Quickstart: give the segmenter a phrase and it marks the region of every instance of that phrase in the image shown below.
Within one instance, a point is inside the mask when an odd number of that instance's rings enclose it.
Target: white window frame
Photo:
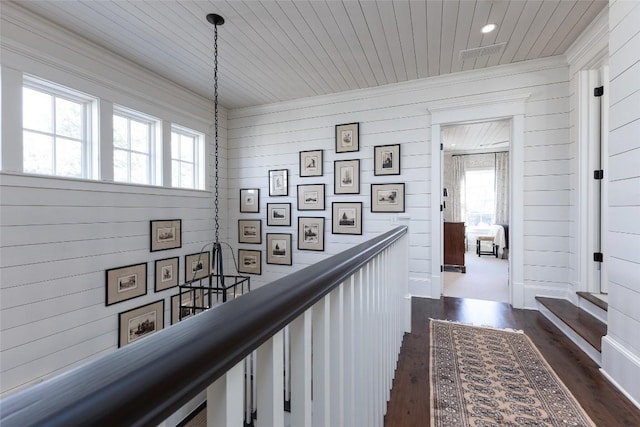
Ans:
[[[96,167],[97,161],[98,150],[96,146],[96,138],[94,138],[94,123],[97,123],[97,109],[98,99],[82,92],[48,81],[29,75],[24,75],[22,84],[21,95],[25,88],[47,94],[62,99],[82,104],[82,124],[81,137],[80,141],[82,145],[81,177],[56,174],[56,164],[55,160],[56,140],[59,136],[68,139],[74,139],[63,135],[57,135],[55,127],[55,108],[53,108],[52,115],[54,128],[52,133],[43,132],[38,130],[29,129],[24,126],[24,112],[20,112],[23,116],[22,135],[26,132],[38,133],[38,134],[51,136],[54,140],[54,144],[52,160],[52,169],[53,173],[49,174],[34,172],[25,172],[55,177],[83,179],[95,179],[98,171]],[[22,163],[22,170],[25,171],[25,160],[23,154]]]
[[[179,153],[173,153],[173,134],[176,133],[183,136],[196,139],[193,149],[193,163],[189,163],[193,165],[193,187],[186,187],[181,185],[181,183],[175,183],[172,177],[172,187],[201,190],[205,190],[205,171],[206,167],[205,156],[205,136],[204,134],[182,126],[172,125],[171,128],[171,164],[172,172],[171,176],[173,177],[174,160],[180,163],[187,163],[180,159]]]
[[[464,191],[465,195],[464,200],[464,214],[462,220],[466,222],[467,220],[467,216],[469,212],[468,205],[467,187],[468,177],[467,173],[472,172],[470,173],[477,172],[488,172],[493,173],[493,188],[494,198],[493,202],[494,205],[492,215],[493,213],[493,221],[495,221],[495,196],[496,198],[495,189],[495,168],[487,167],[474,167],[472,168],[467,168],[465,171],[465,186]]]
[[[114,161],[114,181],[116,182],[137,185],[162,185],[162,151],[159,135],[161,135],[161,121],[157,118],[122,106],[114,105],[113,110],[113,117],[118,116],[128,120],[129,128],[131,120],[144,123],[149,126],[149,152],[145,153],[131,149],[130,140],[128,149],[117,147],[113,143]],[[147,183],[137,183],[131,182],[131,153],[143,154],[149,156],[149,168],[147,172]],[[127,181],[115,181],[115,154],[116,150],[128,152],[128,160]],[[115,130],[115,126],[112,125],[112,134]],[[130,139],[130,132],[128,132],[129,136]]]

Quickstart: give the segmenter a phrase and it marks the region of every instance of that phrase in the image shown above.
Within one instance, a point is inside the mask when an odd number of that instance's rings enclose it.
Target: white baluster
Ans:
[[[313,332],[312,336],[313,342],[312,346],[313,350],[313,364],[312,368],[313,378],[313,427],[329,427],[331,418],[330,415],[331,391],[330,374],[330,357],[331,353],[330,334],[330,295],[325,296],[313,306]]]
[[[331,340],[331,351],[330,368],[331,378],[330,382],[331,386],[331,427],[340,427],[344,426],[344,320],[343,291],[345,284],[341,284],[330,293],[331,304],[330,308],[331,312],[330,330]]]
[[[239,362],[214,383],[207,388],[207,425],[212,426],[236,426],[243,425],[243,402],[244,366],[244,362]]]
[[[259,347],[257,351],[257,376],[256,380],[257,394],[257,425],[260,427],[275,427],[284,426],[283,365],[283,332],[279,331],[270,339]]]
[[[344,399],[344,424],[347,426],[356,426],[355,413],[356,410],[355,405],[355,373],[356,369],[355,360],[356,337],[354,332],[356,311],[354,300],[354,293],[355,283],[360,273],[356,273],[355,275],[350,277],[348,281],[344,284],[343,294],[344,302],[344,388],[345,392]]]
[[[291,360],[291,426],[300,427],[312,427],[312,411],[311,388],[312,369],[311,364],[312,357],[311,353],[312,349],[311,339],[312,317],[312,310],[309,309],[290,324]]]

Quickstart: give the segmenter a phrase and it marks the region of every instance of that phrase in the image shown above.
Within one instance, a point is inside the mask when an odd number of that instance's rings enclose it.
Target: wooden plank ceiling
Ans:
[[[241,1],[73,0],[61,1],[13,0],[19,5],[168,79],[205,97],[212,98],[213,26],[204,19],[208,13],[219,13],[226,21],[219,31],[220,102],[228,108],[237,108],[388,84],[562,54],[607,4],[606,0],[438,0],[421,1],[405,0],[355,1]],[[506,42],[504,49],[496,54],[461,61],[459,51]],[[483,35],[479,30],[487,23],[496,23],[497,30]]]

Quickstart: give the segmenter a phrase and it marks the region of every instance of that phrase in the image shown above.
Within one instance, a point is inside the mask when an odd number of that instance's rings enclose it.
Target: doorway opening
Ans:
[[[443,125],[441,129],[442,159],[443,231],[444,260],[442,296],[447,296],[488,300],[509,303],[509,229],[510,195],[509,155],[511,136],[511,119],[501,119]]]

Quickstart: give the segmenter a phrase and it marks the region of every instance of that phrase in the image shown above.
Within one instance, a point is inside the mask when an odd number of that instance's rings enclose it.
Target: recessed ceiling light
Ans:
[[[481,32],[486,34],[491,32],[496,29],[496,24],[488,24],[483,27],[482,26]]]

